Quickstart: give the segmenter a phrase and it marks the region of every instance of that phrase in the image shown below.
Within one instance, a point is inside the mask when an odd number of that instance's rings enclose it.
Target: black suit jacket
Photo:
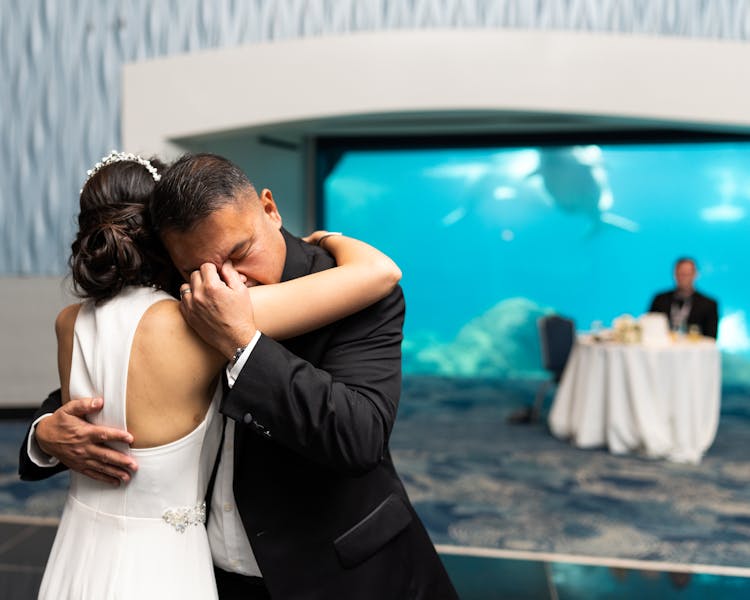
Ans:
[[[401,342],[405,305],[400,287],[388,297],[360,312],[314,332],[279,343],[262,335],[230,392],[222,399],[221,412],[236,421],[234,465],[234,493],[240,515],[271,596],[283,599],[451,599],[457,597],[429,537],[411,505],[391,459],[388,442],[396,416],[401,386]],[[283,231],[288,250],[282,281],[335,266],[332,257],[320,248],[309,245]],[[23,444],[20,463],[21,478],[32,479],[50,475],[50,469],[41,469],[29,461]],[[55,409],[52,395],[39,413]]]
[[[718,305],[716,301],[709,297],[695,291],[692,296],[692,303],[690,312],[687,319],[688,325],[698,325],[703,335],[715,338],[717,337],[718,324]],[[658,312],[666,314],[669,320],[670,314],[671,306],[677,290],[672,290],[655,295],[650,306],[650,312]]]

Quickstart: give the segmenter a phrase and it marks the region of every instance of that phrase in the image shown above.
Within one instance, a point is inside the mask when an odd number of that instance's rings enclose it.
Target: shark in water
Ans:
[[[540,148],[538,166],[527,178],[538,177],[555,207],[566,213],[585,215],[592,221],[592,234],[605,225],[633,232],[639,229],[638,224],[626,218],[610,212],[614,200],[603,164],[601,149],[597,146],[577,146],[566,148]]]

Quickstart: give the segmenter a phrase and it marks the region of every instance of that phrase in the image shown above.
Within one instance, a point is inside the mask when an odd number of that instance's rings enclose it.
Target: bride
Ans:
[[[205,526],[205,496],[223,425],[216,406],[222,394],[221,376],[227,360],[205,342],[186,324],[174,296],[179,280],[147,222],[147,203],[164,164],[133,155],[113,153],[95,166],[81,190],[77,234],[69,261],[74,285],[83,302],[66,307],[57,317],[58,363],[63,403],[78,398],[105,398],[103,410],[92,418],[96,423],[129,430],[133,444],[111,444],[137,460],[138,470],[120,486],[72,472],[68,497],[40,589],[41,599],[174,598],[202,600],[217,597],[212,562]],[[250,288],[256,326],[271,337],[292,337],[358,311],[390,293],[400,278],[400,272],[390,259],[364,243],[319,231],[306,240],[326,246],[340,266],[283,283]]]

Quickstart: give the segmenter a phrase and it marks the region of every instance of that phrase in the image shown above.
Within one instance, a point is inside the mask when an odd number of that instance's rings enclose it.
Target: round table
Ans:
[[[570,440],[576,447],[586,448],[606,446],[612,453],[640,452],[649,457],[666,459],[678,462],[698,463],[715,438],[719,420],[721,375],[720,352],[711,338],[683,339],[659,346],[594,341],[590,336],[582,336],[577,339],[560,382],[548,420],[551,431],[557,437]]]

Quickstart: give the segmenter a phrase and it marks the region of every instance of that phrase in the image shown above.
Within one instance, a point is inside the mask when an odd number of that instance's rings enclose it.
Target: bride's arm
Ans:
[[[336,267],[277,284],[257,286],[250,289],[256,326],[265,334],[276,339],[282,339],[308,332],[361,310],[388,295],[396,286],[401,278],[401,272],[397,265],[387,256],[366,243],[340,235],[328,235],[321,239],[326,232],[317,232],[308,238],[314,242],[321,240],[321,245],[333,255],[337,263]]]

